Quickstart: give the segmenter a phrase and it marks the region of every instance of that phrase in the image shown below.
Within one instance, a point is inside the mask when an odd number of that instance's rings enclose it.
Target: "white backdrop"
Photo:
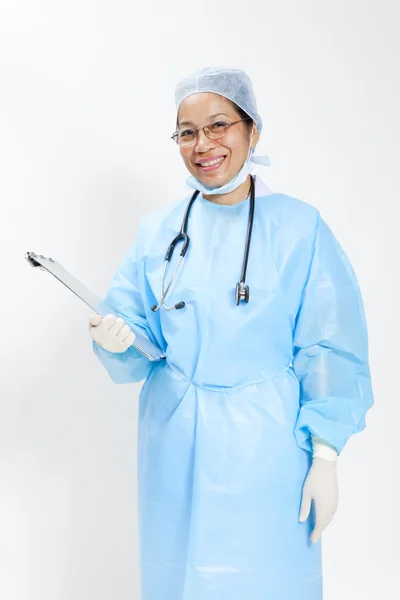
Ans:
[[[171,137],[175,122],[174,89],[178,78],[205,65],[226,65],[246,69],[253,82],[265,128],[257,151],[269,154],[273,166],[257,170],[272,190],[287,193],[315,205],[337,235],[354,265],[363,293],[369,328],[371,364],[376,402],[368,417],[367,431],[351,439],[340,460],[340,509],[324,537],[325,600],[375,600],[378,596],[398,600],[400,593],[398,423],[400,416],[398,381],[399,184],[397,180],[400,155],[398,2],[386,0],[292,0],[198,3],[155,0],[140,4],[126,0],[0,0],[0,198],[1,205],[0,384],[0,597],[6,600],[124,600],[139,599],[136,503],[136,409],[140,385],[115,386],[92,352],[87,322],[91,312],[50,275],[30,268],[23,255],[28,249],[54,258],[101,295],[105,293],[113,273],[134,239],[139,217],[185,194],[185,170]]]

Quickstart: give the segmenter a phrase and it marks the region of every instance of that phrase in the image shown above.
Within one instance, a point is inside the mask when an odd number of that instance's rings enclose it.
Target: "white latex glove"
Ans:
[[[309,517],[312,499],[314,503],[315,525],[310,537],[311,542],[316,543],[325,529],[333,519],[338,507],[338,502],[339,496],[337,478],[337,462],[318,457],[314,457],[303,487],[302,498],[299,521],[303,522]]]
[[[123,353],[131,346],[135,338],[128,325],[126,325],[122,318],[118,318],[114,315],[110,314],[103,318],[99,314],[95,314],[90,317],[89,324],[89,331],[94,341],[101,347],[109,352],[118,353]]]

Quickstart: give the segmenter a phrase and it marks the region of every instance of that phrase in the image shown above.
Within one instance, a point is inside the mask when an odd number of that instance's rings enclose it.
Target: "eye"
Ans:
[[[210,130],[215,131],[219,131],[223,130],[229,126],[229,123],[222,121],[217,121],[209,126]]]
[[[192,129],[187,129],[180,132],[179,133],[179,137],[182,139],[187,139],[192,137],[195,135],[195,131]]]

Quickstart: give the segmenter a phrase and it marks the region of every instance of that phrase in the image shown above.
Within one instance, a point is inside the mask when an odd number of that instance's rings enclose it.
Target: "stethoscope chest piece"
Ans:
[[[244,284],[243,282],[239,282],[241,283],[237,283],[236,288],[235,295],[236,305],[239,305],[241,300],[244,300],[245,304],[249,302],[250,293],[249,286]]]

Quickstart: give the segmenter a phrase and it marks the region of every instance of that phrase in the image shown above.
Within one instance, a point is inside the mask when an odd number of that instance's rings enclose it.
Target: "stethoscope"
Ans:
[[[160,288],[160,303],[151,307],[152,311],[157,312],[163,305],[166,310],[178,309],[177,310],[184,308],[185,302],[181,301],[173,306],[165,306],[165,299],[175,279],[182,261],[185,256],[189,246],[190,239],[187,233],[188,220],[192,206],[200,191],[196,190],[188,204],[185,212],[180,231],[173,240],[168,248],[165,258],[165,263]],[[255,202],[255,185],[253,176],[250,175],[250,203],[248,224],[245,249],[240,281],[236,284],[235,295],[236,306],[242,301],[248,304],[250,296],[249,286],[245,284],[249,253],[253,226]],[[166,272],[176,246],[179,242],[183,242],[183,244],[179,259],[172,277],[166,289],[164,291]]]

